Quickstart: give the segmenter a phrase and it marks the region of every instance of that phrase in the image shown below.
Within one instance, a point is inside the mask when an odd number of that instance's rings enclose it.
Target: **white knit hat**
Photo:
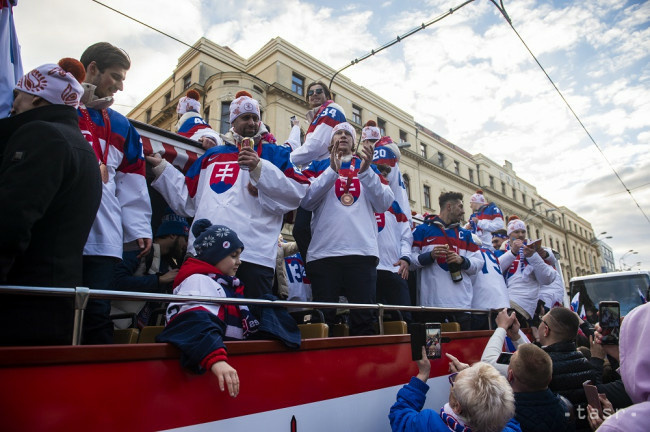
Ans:
[[[380,129],[377,126],[376,122],[370,119],[366,124],[362,130],[361,140],[379,140],[381,137]]]
[[[253,99],[251,94],[245,91],[241,91],[236,94],[236,98],[231,102],[230,107],[229,122],[230,120],[231,125],[235,119],[241,115],[247,113],[255,114],[259,117],[261,116],[260,113],[259,103],[254,99]]]
[[[478,189],[475,194],[471,195],[470,203],[487,204],[487,200],[485,198],[481,189]]]
[[[511,233],[516,230],[522,230],[527,231],[526,226],[524,222],[516,216],[511,216],[507,226],[507,233],[509,237]]]
[[[82,64],[75,59],[65,58],[60,61],[59,64],[45,64],[34,69],[22,77],[15,86],[17,90],[40,97],[52,104],[66,105],[78,108],[81,97],[84,92],[81,83],[85,77],[85,71]]]
[[[342,129],[347,131],[351,134],[353,142],[353,144],[356,140],[356,131],[354,127],[350,124],[346,122],[343,122],[338,124],[333,128],[330,140],[332,139],[337,131]]]
[[[201,105],[199,101],[200,95],[196,90],[192,89],[187,92],[186,96],[182,97],[179,101],[177,105],[177,114],[184,114],[189,111],[193,111],[199,113],[201,109]]]

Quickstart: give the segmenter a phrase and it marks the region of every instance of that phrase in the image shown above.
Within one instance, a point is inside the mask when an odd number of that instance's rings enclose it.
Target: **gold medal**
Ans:
[[[104,184],[107,184],[109,179],[109,176],[107,167],[104,163],[100,163],[99,166],[101,178]]]
[[[340,200],[343,205],[347,206],[351,206],[354,202],[354,197],[349,193],[344,193],[341,197],[341,199]]]

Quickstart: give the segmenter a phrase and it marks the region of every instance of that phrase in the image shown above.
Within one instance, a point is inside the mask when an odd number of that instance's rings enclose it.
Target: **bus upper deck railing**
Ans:
[[[156,301],[174,303],[202,303],[255,305],[265,307],[286,307],[316,309],[326,309],[330,308],[343,309],[374,309],[378,311],[379,334],[384,335],[383,312],[387,310],[395,310],[411,312],[433,312],[444,313],[465,312],[481,314],[489,314],[494,312],[490,309],[467,309],[420,306],[389,305],[378,303],[371,304],[345,303],[311,302],[305,301],[271,300],[224,297],[186,296],[179,295],[106,290],[94,290],[84,287],[68,288],[19,286],[3,285],[0,289],[0,294],[38,295],[74,298],[74,321],[72,341],[72,345],[80,345],[81,335],[81,327],[85,310],[89,299],[121,300],[132,301]],[[488,320],[491,329],[492,325],[491,320]]]

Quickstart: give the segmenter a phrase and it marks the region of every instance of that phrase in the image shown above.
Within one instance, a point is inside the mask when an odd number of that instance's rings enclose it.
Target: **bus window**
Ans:
[[[597,312],[599,302],[604,301],[619,301],[621,309],[621,316],[625,315],[635,307],[641,305],[647,301],[650,279],[647,274],[622,274],[614,276],[612,275],[600,278],[587,277],[571,281],[571,295],[573,300],[578,293],[579,305],[578,311],[581,315],[584,310],[584,314],[590,323],[594,324],[598,321]]]

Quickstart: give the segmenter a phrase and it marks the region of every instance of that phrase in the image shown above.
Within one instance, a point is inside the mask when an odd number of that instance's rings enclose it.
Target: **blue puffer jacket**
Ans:
[[[447,432],[450,430],[440,417],[439,413],[428,409],[422,411],[429,386],[417,378],[413,376],[409,383],[402,388],[397,395],[397,401],[391,408],[389,415],[391,426],[393,432]],[[506,425],[502,432],[521,432],[519,424],[515,419],[511,419]]]

